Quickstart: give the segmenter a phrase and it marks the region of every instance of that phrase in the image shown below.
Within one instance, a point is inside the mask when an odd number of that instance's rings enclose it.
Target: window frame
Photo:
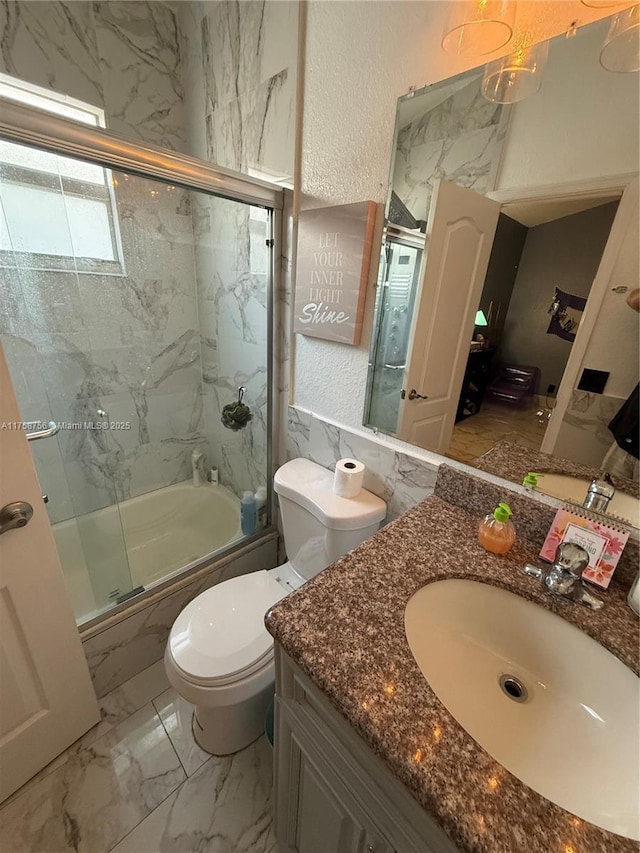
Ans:
[[[102,166],[103,182],[98,184],[52,172],[35,169],[0,160],[0,183],[60,191],[63,197],[74,196],[100,202],[106,206],[110,240],[113,248],[114,259],[106,259],[72,254],[64,255],[9,249],[0,249],[0,268],[15,268],[73,272],[89,274],[122,276],[126,274],[115,188],[116,183],[111,169]],[[95,127],[105,127],[105,113],[101,108],[0,73],[0,96],[70,121]],[[87,122],[64,115],[64,111],[55,108],[57,104],[82,112],[87,118]],[[69,159],[67,155],[55,155]]]

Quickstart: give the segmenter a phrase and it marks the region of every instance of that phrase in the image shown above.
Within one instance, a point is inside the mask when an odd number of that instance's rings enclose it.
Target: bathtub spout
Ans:
[[[205,459],[203,451],[199,448],[194,448],[191,455],[193,486],[197,488],[201,486],[205,479],[204,466],[204,461]]]

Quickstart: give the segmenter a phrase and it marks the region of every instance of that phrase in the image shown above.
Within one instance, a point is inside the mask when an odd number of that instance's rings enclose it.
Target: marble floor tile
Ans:
[[[267,740],[264,736],[247,748],[232,756],[221,758],[213,756],[124,839],[114,849],[113,853],[211,853],[277,853],[278,849],[272,826],[272,753]]]
[[[211,756],[197,745],[194,739],[192,731],[192,721],[194,706],[178,695],[173,688],[169,688],[154,700],[153,703],[176,752],[188,776],[193,775]]]
[[[0,804],[0,808],[8,805],[45,777],[66,763],[70,757],[87,748],[116,726],[166,690],[169,686],[162,659],[141,672],[100,699],[99,704],[101,720],[46,766],[9,798]]]
[[[529,448],[539,450],[547,427],[547,420],[539,421],[536,415],[536,408],[532,401],[531,406],[521,409],[489,401],[485,401],[480,412],[456,424],[454,428],[449,447],[445,455],[456,460],[470,464],[499,442],[508,440]]]
[[[114,724],[125,719],[146,704],[162,694],[169,686],[164,666],[164,661],[160,660],[145,669],[106,695],[100,700],[100,704],[103,720]]]
[[[185,780],[185,774],[154,707],[149,703],[89,746],[70,756],[62,766],[47,775],[0,810],[0,834],[2,849],[14,853],[106,853],[149,814]]]

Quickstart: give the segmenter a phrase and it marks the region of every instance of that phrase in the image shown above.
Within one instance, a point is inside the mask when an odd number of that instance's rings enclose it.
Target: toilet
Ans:
[[[264,625],[264,614],[278,601],[375,533],[386,514],[386,502],[365,490],[352,500],[333,494],[333,472],[305,459],[298,458],[285,463],[274,475],[274,489],[278,495],[288,562],[274,569],[262,570],[227,580],[201,593],[179,614],[171,630],[164,659],[168,679],[178,693],[195,706],[192,732],[201,749],[216,755],[230,754],[246,747],[263,733],[265,714],[273,696],[275,679],[273,642]]]

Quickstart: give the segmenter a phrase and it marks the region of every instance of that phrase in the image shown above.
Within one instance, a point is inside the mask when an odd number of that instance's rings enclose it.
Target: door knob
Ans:
[[[428,399],[428,395],[422,395],[418,393],[415,389],[411,389],[411,390],[408,395],[408,399],[410,400],[421,399]]]
[[[0,511],[0,535],[10,530],[21,528],[27,525],[33,514],[33,508],[29,503],[22,501],[17,501],[5,505]]]

